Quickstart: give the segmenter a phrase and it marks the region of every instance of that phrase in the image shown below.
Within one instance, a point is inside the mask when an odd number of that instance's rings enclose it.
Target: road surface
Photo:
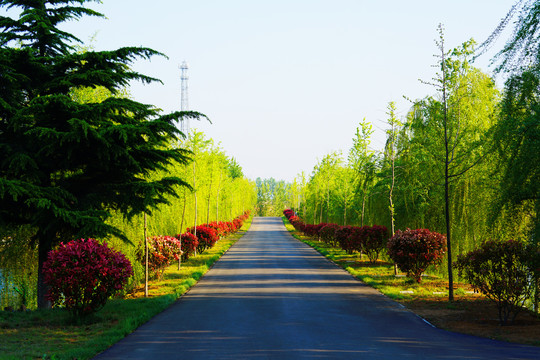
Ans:
[[[96,359],[322,359],[540,359],[540,348],[510,344],[449,332],[434,328],[417,316],[359,281],[321,256],[313,249],[291,237],[284,227],[280,218],[255,218],[249,232],[233,246],[195,286],[172,306],[100,355]]]

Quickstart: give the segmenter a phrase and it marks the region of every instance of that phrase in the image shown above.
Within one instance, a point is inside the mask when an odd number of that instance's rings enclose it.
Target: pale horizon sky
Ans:
[[[348,152],[358,123],[365,117],[377,129],[371,145],[376,150],[383,148],[386,111],[389,102],[395,100],[400,117],[408,111],[410,104],[403,96],[414,100],[433,94],[434,89],[420,83],[418,79],[429,80],[433,77],[438,23],[444,24],[447,49],[454,48],[472,37],[480,44],[486,39],[513,4],[515,0],[379,0],[275,0],[271,1],[227,0],[156,0],[151,2],[139,0],[122,1],[105,0],[87,5],[104,14],[108,19],[86,17],[68,24],[65,28],[85,42],[95,35],[93,43],[95,50],[110,50],[125,46],[144,46],[165,53],[170,59],[154,58],[150,61],[136,61],[135,70],[161,79],[164,84],[134,85],[130,91],[135,100],[153,105],[167,112],[180,110],[180,64],[185,60],[189,65],[189,108],[207,115],[212,122],[191,123],[219,143],[228,155],[236,158],[248,178],[254,180],[258,177],[290,181],[302,171],[309,175],[317,161],[332,151]],[[488,65],[495,50],[478,59],[475,65],[489,74],[493,70]],[[493,48],[498,51],[506,42],[504,36]]]

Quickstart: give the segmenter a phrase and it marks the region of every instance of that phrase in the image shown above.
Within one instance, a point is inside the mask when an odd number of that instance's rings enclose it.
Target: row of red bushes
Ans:
[[[185,233],[174,236],[154,236],[148,238],[149,256],[149,270],[152,277],[160,278],[167,267],[174,261],[180,260],[185,261],[197,253],[201,253],[214,246],[219,239],[237,231],[242,227],[244,222],[249,216],[250,212],[247,211],[237,217],[231,222],[215,221],[208,224],[203,224],[188,228]],[[145,261],[144,256],[144,249],[141,245],[138,250],[137,255],[137,259],[144,265]]]
[[[302,232],[305,236],[315,237],[324,242],[332,246],[341,248],[350,254],[357,252],[362,252],[366,254],[371,262],[376,262],[381,252],[385,247],[388,239],[388,231],[386,227],[378,225],[368,226],[342,226],[332,223],[306,224],[290,209],[285,209],[284,214],[297,231]]]
[[[476,289],[483,293],[497,305],[500,324],[504,325],[514,320],[516,316],[524,307],[527,301],[538,307],[538,295],[540,291],[540,245],[535,243],[528,243],[511,239],[506,241],[496,240],[487,240],[475,250],[459,255],[453,266],[458,269],[460,275],[465,279]],[[398,230],[386,243],[387,254],[397,265],[406,274],[420,283],[421,275],[429,265],[440,263],[446,250],[446,236],[424,229],[409,230],[402,231]],[[334,245],[338,244],[349,252],[364,250],[368,253],[370,245],[365,248],[355,243],[355,232],[370,232],[365,227],[355,230],[350,227],[340,227],[334,224],[321,224],[313,225],[305,224],[295,215],[293,211],[288,209],[283,212],[297,230],[308,236],[317,237]],[[381,238],[364,234],[363,238],[374,239],[375,247],[379,246]],[[330,234],[334,234],[332,240]]]
[[[48,299],[56,306],[64,306],[76,317],[83,317],[96,311],[105,305],[107,299],[122,290],[133,273],[132,265],[125,255],[108,247],[107,242],[101,243],[92,238],[75,240],[62,245],[48,253],[48,258],[43,267],[44,279],[49,288]],[[170,236],[156,236],[148,238],[149,272],[155,277],[160,277],[173,260],[186,260],[197,251],[201,252],[213,246],[222,237],[239,230],[250,213],[247,211],[230,222],[214,222],[187,229],[186,233],[174,237]],[[136,254],[139,261],[145,264],[144,245],[139,247]]]
[[[390,239],[387,227],[378,225],[368,226],[342,226],[330,223],[306,224],[290,209],[285,209],[284,214],[296,230],[307,236],[314,237],[332,246],[341,248],[350,254],[357,252],[362,252],[366,254],[370,262],[376,262],[382,252],[386,249],[388,255],[397,265],[403,271],[410,277],[420,283],[422,274],[430,265],[440,263],[446,251],[446,237],[441,234],[424,229],[407,230],[403,231],[398,230]]]

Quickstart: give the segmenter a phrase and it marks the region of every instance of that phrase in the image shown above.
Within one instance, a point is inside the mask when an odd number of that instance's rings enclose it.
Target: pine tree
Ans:
[[[119,211],[129,218],[142,212],[149,212],[159,204],[167,203],[166,194],[175,194],[179,186],[188,186],[181,178],[165,177],[150,181],[148,175],[173,162],[188,163],[190,151],[169,145],[183,135],[173,123],[183,117],[198,117],[205,116],[194,112],[179,112],[163,115],[154,107],[125,98],[113,96],[134,80],[150,83],[158,80],[132,71],[129,66],[137,59],[163,55],[149,48],[127,47],[112,51],[77,53],[73,47],[81,41],[58,27],[61,23],[87,15],[102,17],[99,13],[82,6],[90,0],[0,0],[0,8],[21,10],[18,19],[2,16],[0,22],[0,226],[26,225],[36,229],[33,239],[39,248],[38,307],[47,306],[40,268],[54,244],[80,237],[102,237],[112,234],[123,237],[119,230],[105,223],[112,211]],[[74,89],[104,87],[114,95],[101,102],[79,103],[70,95]]]

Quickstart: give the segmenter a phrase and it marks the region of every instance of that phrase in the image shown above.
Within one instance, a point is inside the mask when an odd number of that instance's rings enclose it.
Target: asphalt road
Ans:
[[[96,359],[300,359],[309,358],[342,359],[540,359],[540,348],[515,345],[449,332],[434,328],[417,316],[354,278],[321,256],[314,250],[290,236],[279,218],[255,218],[250,231],[223,256],[198,284],[172,306],[100,355]]]

